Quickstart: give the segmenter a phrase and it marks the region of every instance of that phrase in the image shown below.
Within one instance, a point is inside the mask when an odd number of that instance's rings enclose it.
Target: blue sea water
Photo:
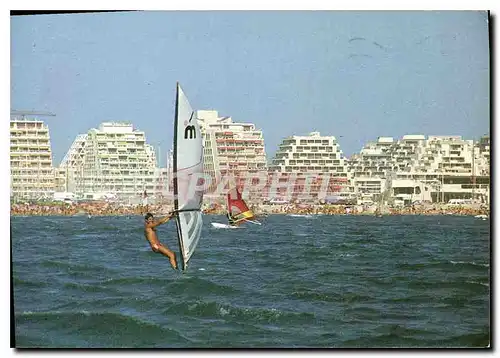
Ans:
[[[214,229],[210,222],[225,222],[224,217],[206,215],[201,239],[185,273],[174,271],[166,258],[151,251],[143,235],[143,217],[11,217],[12,270],[16,347],[114,348],[119,347],[148,348],[224,348],[228,347],[265,348],[314,347],[320,348],[374,347],[487,347],[490,342],[490,222],[469,217],[447,216],[315,216],[308,218],[274,215],[262,219],[263,226],[248,224],[240,229]],[[159,239],[166,245],[178,252],[175,224],[170,222],[158,228]]]

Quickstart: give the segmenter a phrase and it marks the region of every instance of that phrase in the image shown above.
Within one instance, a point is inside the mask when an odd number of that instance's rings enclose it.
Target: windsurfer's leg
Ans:
[[[156,244],[152,246],[153,250],[153,251],[158,252],[169,258],[169,260],[171,264],[174,269],[178,269],[177,268],[176,256],[174,252],[170,250],[166,247],[160,244]]]

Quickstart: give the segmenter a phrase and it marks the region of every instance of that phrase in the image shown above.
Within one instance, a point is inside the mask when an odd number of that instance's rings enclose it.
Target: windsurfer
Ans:
[[[228,213],[227,212],[228,224],[231,226],[236,226],[236,222],[232,216]]]
[[[177,264],[176,257],[174,252],[170,250],[159,241],[156,232],[156,227],[167,222],[171,219],[172,215],[166,216],[165,218],[155,221],[153,216],[150,212],[145,215],[144,233],[146,238],[150,244],[153,251],[157,253],[160,253],[168,257],[173,268],[177,270]]]

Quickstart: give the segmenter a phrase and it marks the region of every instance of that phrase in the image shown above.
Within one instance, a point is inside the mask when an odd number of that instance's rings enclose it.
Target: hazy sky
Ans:
[[[252,122],[263,130],[268,158],[272,157],[282,139],[292,134],[301,135],[314,131],[337,136],[343,151],[348,156],[360,150],[365,143],[381,136],[401,137],[406,134],[461,135],[471,140],[489,132],[489,42],[486,12],[384,11],[349,12],[345,11],[203,12],[162,11],[28,16],[11,17],[11,108],[15,109],[52,111],[57,117],[42,118],[49,125],[55,164],[59,164],[76,136],[105,121],[131,121],[139,130],[145,130],[148,143],[161,147],[162,167],[172,142],[175,84],[179,80],[194,109],[217,109],[221,116],[232,116],[234,121]]]

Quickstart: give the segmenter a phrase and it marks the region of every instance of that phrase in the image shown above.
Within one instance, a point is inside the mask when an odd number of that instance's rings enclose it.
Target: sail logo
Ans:
[[[185,126],[186,126],[184,132],[184,139],[196,139],[196,129],[194,125],[189,125],[189,124],[193,118],[194,112],[195,111],[192,111],[191,116],[189,120],[184,122]]]

